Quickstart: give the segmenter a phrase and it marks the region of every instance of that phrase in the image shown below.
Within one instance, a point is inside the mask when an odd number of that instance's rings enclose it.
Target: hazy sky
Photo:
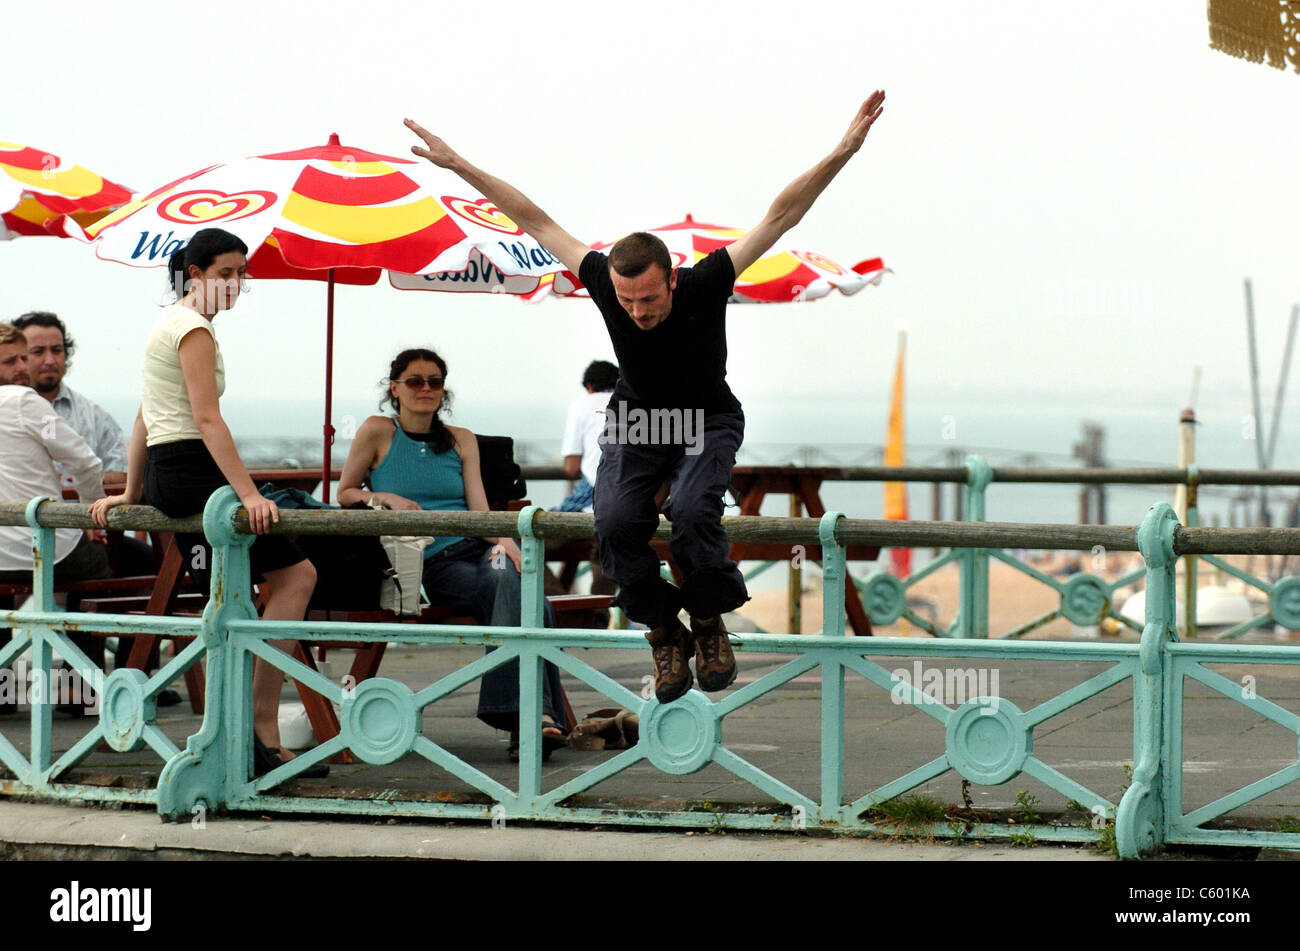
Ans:
[[[1249,411],[1241,278],[1254,277],[1264,384],[1272,396],[1291,303],[1300,299],[1297,156],[1300,77],[1212,52],[1201,2],[764,4],[549,4],[227,3],[203,5],[105,4],[16,5],[7,10],[6,86],[0,138],[55,151],[136,189],[148,189],[217,161],[323,143],[335,131],[346,145],[403,155],[414,140],[400,122],[408,114],[442,135],[471,160],[518,186],[575,235],[591,241],[677,220],[684,214],[742,228],[754,225],[781,188],[833,148],[864,97],[881,86],[889,96],[865,146],[786,241],[849,263],[879,255],[895,273],[852,298],[730,310],[730,380],[751,418],[799,419],[861,404],[862,424],[844,424],[843,440],[880,442],[899,323],[909,328],[909,389],[925,415],[910,418],[911,438],[936,443],[940,412],[958,418],[973,398],[1024,415],[1049,394],[1075,395],[1082,411],[1175,413],[1188,397],[1193,365],[1204,365],[1199,409],[1229,417]],[[514,401],[529,418],[554,418],[555,439],[586,362],[613,355],[596,310],[585,300],[528,304],[496,297],[400,292],[384,284],[339,290],[335,398],[342,411],[369,412],[392,353],[405,346],[432,345],[446,357],[464,423],[478,406]],[[135,403],[142,346],[162,295],[162,274],[100,261],[74,241],[20,238],[0,246],[0,318],[38,307],[63,314],[82,346],[70,383],[116,407]],[[264,401],[266,430],[276,430],[277,404],[318,400],[323,380],[324,286],[264,281],[217,323],[228,370],[228,399]]]

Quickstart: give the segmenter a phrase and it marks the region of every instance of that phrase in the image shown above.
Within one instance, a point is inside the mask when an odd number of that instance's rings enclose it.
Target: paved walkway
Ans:
[[[501,829],[479,824],[401,820],[351,821],[229,816],[201,823],[161,823],[154,811],[141,808],[106,809],[101,807],[0,801],[0,858],[93,860],[98,859],[223,859],[239,857],[273,858],[602,861],[645,860],[814,861],[818,860],[965,861],[1111,861],[1090,849],[1078,847],[1018,848],[998,843],[948,844],[886,839],[734,833],[717,834],[509,825]]]

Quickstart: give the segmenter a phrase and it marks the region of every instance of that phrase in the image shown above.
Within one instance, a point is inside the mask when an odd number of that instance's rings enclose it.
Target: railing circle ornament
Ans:
[[[892,574],[884,571],[878,571],[870,574],[864,582],[864,606],[872,623],[879,625],[890,625],[900,618],[906,606],[906,596],[903,582]]]
[[[1002,698],[978,697],[966,702],[949,717],[946,732],[946,749],[949,762],[966,780],[983,785],[999,785],[1009,780],[1022,770],[1024,762],[1032,750],[1031,728],[1025,726],[1023,713],[1012,703]]]
[[[1086,574],[1077,574],[1067,580],[1061,596],[1061,614],[1069,621],[1080,626],[1090,626],[1099,624],[1109,609],[1112,595],[1109,586],[1098,577]]]
[[[715,715],[712,703],[698,691],[692,689],[679,699],[667,704],[652,700],[647,703],[647,710],[642,719],[641,740],[645,743],[649,760],[658,770],[675,775],[684,775],[698,771],[710,762],[722,738],[721,719]]]
[[[144,692],[147,676],[143,671],[132,668],[121,668],[110,673],[104,683],[100,699],[100,722],[105,741],[112,750],[129,753],[142,747],[144,727],[156,717],[156,700],[152,697],[146,698]]]
[[[371,764],[382,765],[394,762],[411,749],[417,732],[417,712],[413,692],[406,685],[388,678],[372,678],[358,684],[350,697],[345,698],[341,706],[341,730],[345,743],[362,760]]]
[[[1271,613],[1275,622],[1286,628],[1293,630],[1300,629],[1300,577],[1285,577],[1274,583],[1269,600]]]

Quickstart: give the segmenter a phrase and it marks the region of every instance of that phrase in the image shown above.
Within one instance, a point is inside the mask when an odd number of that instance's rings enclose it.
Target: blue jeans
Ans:
[[[521,614],[521,581],[519,573],[508,558],[498,558],[498,567],[494,567],[490,544],[478,539],[466,539],[425,560],[422,578],[425,591],[432,603],[464,606],[469,609],[477,622],[485,626],[519,626]],[[515,658],[484,675],[481,681],[477,717],[494,728],[517,732],[519,703],[519,661]],[[559,670],[553,663],[544,662],[542,674],[542,710],[558,724],[565,723]],[[544,603],[544,627],[555,627],[554,615],[549,603]]]

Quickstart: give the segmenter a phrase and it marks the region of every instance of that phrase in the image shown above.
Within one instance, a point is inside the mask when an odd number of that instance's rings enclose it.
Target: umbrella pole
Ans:
[[[322,470],[322,498],[327,504],[330,500],[331,468],[331,454],[335,431],[331,423],[332,411],[332,350],[334,322],[334,292],[335,288],[334,269],[330,268],[328,276],[327,299],[327,324],[325,374],[325,413],[323,431],[324,440]]]

